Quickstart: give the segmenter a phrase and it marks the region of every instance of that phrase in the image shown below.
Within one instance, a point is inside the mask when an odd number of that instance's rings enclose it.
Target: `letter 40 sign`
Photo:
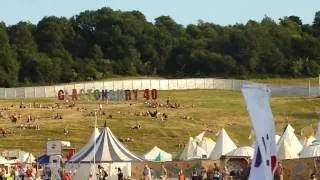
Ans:
[[[74,100],[78,100],[80,96],[86,96],[91,99],[100,100],[113,100],[117,101],[126,100],[124,101],[137,100],[138,98],[138,90],[101,90],[101,91],[97,89],[96,90],[88,89],[86,93],[84,89],[76,90],[78,89],[73,89],[70,95],[67,90],[59,90],[57,96],[58,100],[65,100],[71,97],[73,101]],[[147,100],[151,99],[156,100],[158,97],[158,91],[155,89],[150,90],[146,88],[143,92],[143,98]]]

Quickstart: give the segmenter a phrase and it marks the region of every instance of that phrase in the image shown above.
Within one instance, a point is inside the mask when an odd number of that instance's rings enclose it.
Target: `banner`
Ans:
[[[256,143],[253,161],[252,161],[250,174],[249,179],[254,180],[258,179],[261,180],[273,180],[273,170],[276,165],[276,152],[275,133],[275,129],[274,120],[270,106],[269,100],[271,91],[266,85],[256,84],[251,84],[249,85],[243,85],[242,91],[252,123],[255,130],[256,138]]]

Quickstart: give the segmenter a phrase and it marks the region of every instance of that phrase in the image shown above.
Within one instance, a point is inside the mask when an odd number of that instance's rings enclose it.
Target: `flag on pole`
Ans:
[[[261,180],[273,180],[273,170],[276,165],[276,154],[275,131],[274,119],[273,117],[269,101],[271,93],[270,89],[266,85],[258,84],[251,84],[249,85],[243,85],[242,91],[252,123],[255,131],[256,137],[256,143],[254,155],[251,167],[249,179],[254,180],[258,179]]]

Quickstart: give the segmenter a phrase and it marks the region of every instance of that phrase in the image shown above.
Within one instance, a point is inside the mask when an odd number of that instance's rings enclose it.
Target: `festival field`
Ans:
[[[251,129],[251,125],[243,98],[240,92],[213,90],[189,90],[187,91],[159,91],[157,102],[165,104],[167,97],[170,97],[170,103],[177,103],[181,105],[178,109],[172,108],[159,107],[157,112],[166,113],[168,117],[167,121],[155,120],[150,117],[136,116],[135,112],[155,111],[157,108],[152,108],[144,103],[142,92],[139,92],[138,101],[122,102],[111,101],[107,104],[104,102],[103,106],[105,115],[98,115],[98,123],[101,128],[105,120],[115,135],[119,138],[132,138],[134,142],[124,142],[125,146],[139,155],[148,151],[155,145],[177,156],[182,149],[177,146],[187,141],[190,136],[194,136],[204,130],[208,130],[206,136],[215,139],[219,129],[224,127],[237,145],[251,145],[252,140],[248,139]],[[0,121],[0,128],[7,128],[13,132],[5,137],[0,136],[0,150],[19,148],[26,151],[30,151],[36,155],[45,153],[47,139],[57,139],[70,141],[73,147],[79,149],[86,143],[92,131],[92,127],[94,124],[94,116],[89,116],[90,112],[94,112],[98,107],[99,101],[89,100],[84,96],[82,99],[75,102],[76,107],[70,108],[71,102],[60,101],[53,99],[24,100],[25,109],[19,109],[20,100],[4,100],[0,101],[0,107],[4,116]],[[305,126],[312,124],[315,129],[320,116],[320,103],[319,98],[287,97],[272,97],[272,109],[275,116],[277,128],[277,135],[288,121],[296,130],[296,134],[300,134],[300,129]],[[40,130],[28,129],[23,129],[19,128],[20,124],[26,124],[28,114],[39,118],[31,124],[40,124]],[[10,115],[21,113],[22,119],[17,124],[13,124],[9,119]],[[58,113],[61,114],[64,119],[53,119],[52,116]],[[53,104],[58,103],[63,107],[50,109],[46,107],[55,105]],[[139,129],[132,129],[138,122],[142,127]],[[64,136],[64,128],[69,130],[68,134]],[[40,103],[43,108],[34,108],[34,104],[38,107]],[[77,110],[78,107],[84,111],[81,112]],[[6,106],[10,110],[5,110]],[[108,116],[112,114],[112,118]]]

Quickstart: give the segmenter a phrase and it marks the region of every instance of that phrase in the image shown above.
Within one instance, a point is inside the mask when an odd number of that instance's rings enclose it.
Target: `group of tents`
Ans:
[[[109,128],[105,125],[101,133],[96,127],[90,138],[89,142],[70,159],[65,163],[65,167],[71,171],[75,179],[87,179],[89,176],[98,172],[98,164],[105,169],[110,176],[114,175],[116,179],[117,168],[121,168],[125,175],[131,176],[131,162],[155,161],[159,162],[172,161],[172,155],[168,153],[156,146],[142,156],[138,156],[128,150],[114,135]],[[255,142],[251,147],[249,146],[237,147],[225,130],[223,128],[219,133],[215,143],[211,138],[205,136],[205,131],[194,137],[190,137],[188,141],[185,145],[178,159],[181,160],[206,159],[217,160],[221,158],[221,156],[242,157],[246,157],[253,158]],[[319,127],[316,138],[312,136],[304,137],[300,140],[297,138],[291,125],[288,124],[281,136],[277,135],[275,138],[277,146],[277,156],[278,160],[320,156],[320,141],[316,140],[320,137],[320,131]],[[25,164],[34,162],[35,158],[32,154],[18,150],[3,152],[0,158],[0,164],[12,164],[20,162]],[[8,157],[17,157],[13,160],[8,160]],[[36,161],[38,162],[42,161],[42,157]],[[46,163],[48,160],[43,159]]]
[[[32,153],[23,151],[18,149],[14,149],[16,150],[8,150],[1,152],[0,159],[0,164],[3,165],[21,164],[31,164],[35,162],[35,158]]]

